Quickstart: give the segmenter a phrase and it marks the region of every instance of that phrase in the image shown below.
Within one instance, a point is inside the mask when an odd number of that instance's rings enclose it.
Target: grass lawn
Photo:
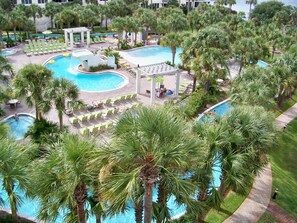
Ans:
[[[221,207],[221,211],[219,213],[217,210],[213,209],[211,209],[205,219],[205,222],[208,223],[218,223],[222,222],[230,216],[234,211],[238,209],[238,208],[244,200],[245,200],[246,196],[235,194],[237,193],[232,192],[231,191],[225,199],[224,202]]]
[[[257,223],[279,223],[274,217],[269,214],[271,213],[265,212],[258,221]]]
[[[297,155],[297,118],[287,126],[286,132],[282,133],[279,140],[279,145],[270,153],[270,157],[272,166],[273,184],[273,192],[276,188],[280,189],[275,202],[294,217],[297,218],[297,167],[296,163]]]
[[[285,102],[285,103],[282,109],[275,111],[276,118],[277,117],[282,113],[291,107],[296,103],[297,103],[297,90],[296,93],[291,97],[293,98],[289,100]]]

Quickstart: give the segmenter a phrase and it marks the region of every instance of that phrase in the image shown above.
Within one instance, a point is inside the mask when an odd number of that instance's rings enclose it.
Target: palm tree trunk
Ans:
[[[147,184],[145,188],[145,192],[144,205],[144,223],[151,223],[152,217],[152,196],[153,188],[153,184]]]
[[[35,105],[35,116],[37,120],[41,120],[39,118],[39,114],[37,105]]]
[[[107,25],[108,21],[108,19],[109,18],[105,17],[105,27],[107,31],[108,29],[108,23]]]
[[[192,92],[195,92],[196,89],[197,77],[194,73],[193,78],[193,83]]]
[[[190,10],[190,0],[188,0],[187,11],[188,14]]]
[[[58,113],[60,128],[61,133],[63,130],[63,112],[59,110]]]
[[[137,30],[135,33],[134,41],[134,45],[136,45],[137,39]]]
[[[272,49],[272,60],[274,58],[275,50],[275,46],[273,44]]]
[[[53,21],[53,17],[52,16],[50,17],[51,23],[51,30],[53,30],[53,26],[54,22]]]
[[[3,46],[3,41],[2,36],[3,38],[3,32],[1,27],[0,30],[0,39],[1,43],[0,41],[1,45],[0,43],[1,49]]]
[[[176,52],[176,47],[173,47],[171,48],[172,52],[172,64],[174,67],[175,63],[174,65]]]
[[[251,2],[249,5],[249,21],[251,18],[251,13],[252,1]]]
[[[33,17],[35,28],[35,32],[37,35],[37,30],[36,21],[36,17],[34,15]]]
[[[9,201],[11,210],[11,214],[13,222],[17,222],[17,214],[16,201],[13,193],[12,190],[8,193],[9,197]]]
[[[78,221],[80,223],[86,223],[86,219],[84,207],[84,204],[87,197],[87,189],[85,184],[81,181],[80,181],[78,185],[76,187],[74,193],[74,197],[76,201]]]
[[[137,203],[135,209],[135,217],[136,223],[142,223],[143,215],[143,201],[141,198]]]
[[[164,186],[165,185],[161,182],[158,187],[158,200],[157,198],[158,207],[161,209],[165,208],[166,202],[166,192]],[[157,223],[162,223],[164,219],[163,220],[164,216],[162,216],[158,213]]]
[[[241,61],[238,75],[240,75],[243,67],[243,62]]]
[[[70,28],[70,24],[71,25],[69,21],[66,23],[68,24],[68,28]]]
[[[205,92],[208,93],[209,92],[210,84],[210,80],[206,80],[205,85]]]
[[[13,28],[14,31],[15,43],[17,39],[16,34],[16,26],[15,24]]]
[[[96,223],[101,223],[101,216],[99,214],[95,214]]]

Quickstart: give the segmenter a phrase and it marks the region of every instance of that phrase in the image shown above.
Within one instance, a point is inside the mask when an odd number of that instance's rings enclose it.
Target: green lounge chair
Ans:
[[[111,105],[111,99],[109,99],[111,98],[107,99],[104,101],[102,102],[106,105]]]
[[[98,128],[99,130],[98,126],[92,126],[88,128],[90,129],[89,130],[91,134],[96,135],[98,132]]]
[[[69,118],[70,123],[73,124],[78,124],[78,118],[74,117],[70,117],[72,118]]]
[[[100,124],[102,125],[98,125],[98,130],[101,134],[102,133],[106,130],[106,125],[104,124]]]
[[[131,98],[131,94],[127,95],[126,96],[126,100],[130,100]]]
[[[134,94],[132,94],[131,99],[136,99],[137,95],[136,93]]]
[[[117,107],[114,109],[114,114],[115,114],[119,113],[120,109],[121,108]]]
[[[109,109],[106,114],[105,116],[108,117],[106,116],[111,116],[113,114],[114,110],[115,109]]]
[[[87,128],[82,128],[79,130],[82,135],[87,136],[89,135],[89,129]]]
[[[96,114],[93,113],[89,115],[89,120],[91,121],[95,119],[96,118]]]
[[[126,98],[126,96],[124,95],[120,97],[120,102],[124,102]]]
[[[113,100],[112,98],[112,103],[115,104],[119,103],[120,102],[120,98],[114,98]]]
[[[86,115],[81,115],[77,117],[81,122],[86,122],[88,118],[88,116]]]
[[[102,117],[102,112],[96,112],[92,114],[95,114],[96,118],[98,119]]]
[[[108,122],[107,124],[106,122],[106,127],[107,129],[111,129],[113,126],[113,122]]]

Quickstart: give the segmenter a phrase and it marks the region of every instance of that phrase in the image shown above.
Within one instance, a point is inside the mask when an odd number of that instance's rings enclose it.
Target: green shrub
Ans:
[[[114,68],[107,65],[99,65],[97,66],[91,66],[90,68],[90,72],[95,72],[105,70],[112,69]]]
[[[140,47],[144,46],[144,43],[143,42],[139,42],[135,44],[134,47]]]
[[[124,50],[131,49],[131,47],[126,40],[121,41],[119,43],[120,49]]]
[[[185,108],[184,112],[185,112],[187,116],[191,117],[195,116],[198,112],[198,111],[202,109],[207,102],[207,97],[205,92],[203,89],[199,89],[191,94],[188,98],[188,102],[185,106]]]
[[[12,47],[16,45],[15,40],[14,42],[11,38],[7,38],[6,41],[6,46],[9,47],[7,48]]]

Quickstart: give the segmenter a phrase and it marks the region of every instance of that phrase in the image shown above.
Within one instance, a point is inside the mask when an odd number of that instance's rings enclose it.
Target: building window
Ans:
[[[44,4],[48,2],[48,0],[38,0],[38,4]]]
[[[32,4],[32,0],[22,0],[22,3],[25,4]]]

